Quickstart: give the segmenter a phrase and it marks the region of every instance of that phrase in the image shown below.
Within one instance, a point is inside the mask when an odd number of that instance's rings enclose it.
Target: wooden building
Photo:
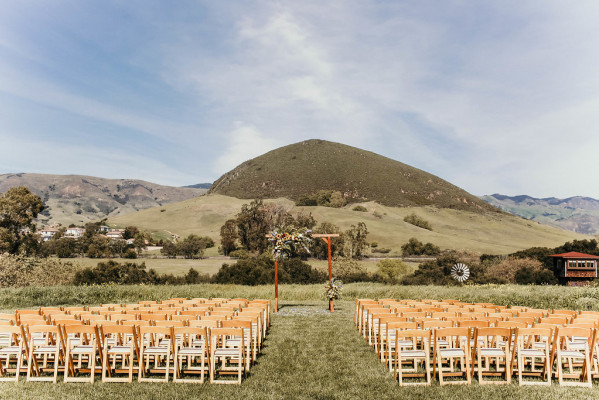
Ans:
[[[597,267],[599,256],[592,255],[576,252],[565,253],[552,255],[550,256],[553,257],[554,271],[555,275],[558,279],[560,284],[571,286],[585,286],[597,278]]]

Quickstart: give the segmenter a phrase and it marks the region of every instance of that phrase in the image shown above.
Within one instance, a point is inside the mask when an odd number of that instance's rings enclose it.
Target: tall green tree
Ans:
[[[4,194],[0,194],[0,252],[16,253],[21,252],[30,254],[36,250],[32,248],[32,243],[37,242],[34,238],[36,228],[34,220],[37,216],[44,208],[41,198],[33,193],[25,186],[10,188]]]
[[[266,236],[270,229],[267,210],[264,205],[262,199],[254,200],[249,204],[244,204],[236,219],[240,244],[249,251],[257,251],[261,253],[268,248],[268,242]]]
[[[206,247],[206,241],[202,238],[194,234],[190,234],[190,235],[177,244],[178,252],[188,259],[197,258],[202,258],[203,254]]]
[[[236,248],[236,243],[238,238],[237,227],[237,222],[233,219],[228,219],[225,223],[220,229],[221,243],[221,248],[223,255],[228,256],[230,252],[234,251]]]
[[[364,255],[365,251],[369,245],[367,240],[368,231],[365,222],[360,222],[356,225],[351,225],[351,228],[343,233],[344,243],[344,255],[349,258],[362,259]]]

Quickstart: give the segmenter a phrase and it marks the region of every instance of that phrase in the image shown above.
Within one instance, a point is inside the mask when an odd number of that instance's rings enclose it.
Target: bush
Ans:
[[[368,211],[367,208],[361,205],[358,205],[356,206],[351,210],[361,212],[366,212]]]
[[[428,243],[424,244],[415,238],[410,238],[408,242],[401,247],[403,256],[418,255],[427,255],[434,256],[440,254],[441,252],[440,248],[432,243]]]
[[[404,221],[418,227],[432,231],[432,228],[429,222],[413,213],[408,215],[404,218]]]
[[[516,282],[516,275],[519,270],[523,268],[528,268],[532,271],[540,271],[543,267],[540,261],[530,258],[515,258],[512,257],[490,266],[485,273],[488,277],[496,279],[503,282],[514,283]]]
[[[114,284],[149,284],[154,283],[155,279],[146,271],[145,263],[139,264],[129,262],[121,264],[110,259],[108,262],[99,262],[95,268],[86,268],[76,273],[72,284],[79,285],[106,284],[116,283]]]
[[[413,268],[409,265],[398,259],[386,259],[381,261],[377,264],[378,268],[377,273],[381,278],[382,282],[394,284],[400,282],[400,278],[413,272]]]
[[[135,259],[137,258],[137,254],[135,250],[131,248],[129,248],[123,254],[122,258],[129,259]]]
[[[316,193],[311,195],[304,195],[300,196],[296,202],[296,206],[320,206],[338,208],[343,207],[346,203],[345,199],[340,191],[326,190],[320,190]]]
[[[79,267],[71,263],[47,258],[36,258],[5,254],[0,254],[0,287],[4,288],[9,287],[48,286],[65,285],[71,283],[75,274]]]
[[[387,254],[391,252],[391,249],[387,248],[374,248],[376,249],[372,249],[371,252],[374,253]]]
[[[334,277],[340,280],[344,283],[361,282],[367,282],[376,281],[378,277],[368,273],[363,265],[356,260],[351,258],[341,258],[333,260],[332,267]]]
[[[259,257],[239,259],[236,264],[231,265],[227,264],[223,264],[216,275],[212,278],[214,282],[224,284],[261,285],[274,283],[274,262],[270,257],[264,256]],[[284,260],[279,263],[279,283],[307,284],[316,283],[321,283],[327,279],[326,273],[316,270],[306,263],[297,258]]]
[[[229,253],[230,258],[245,259],[250,257],[250,256],[249,252],[247,250],[243,249],[238,249],[240,250],[236,250]]]
[[[556,284],[558,283],[557,279],[552,272],[544,268],[540,269],[536,269],[532,267],[526,266],[517,271],[515,275],[515,279],[516,283],[523,285],[533,284],[537,285],[546,284]]]

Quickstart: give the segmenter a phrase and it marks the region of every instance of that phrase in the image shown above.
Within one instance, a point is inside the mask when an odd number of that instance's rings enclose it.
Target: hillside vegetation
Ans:
[[[161,205],[184,200],[204,194],[207,190],[203,189],[171,187],[133,179],[107,179],[89,176],[73,175],[55,175],[21,173],[17,174],[0,174],[0,194],[13,187],[26,186],[43,200],[45,207],[44,211],[38,216],[38,223],[43,225],[57,222],[66,226],[72,223],[81,224]]]
[[[480,213],[499,210],[461,189],[438,177],[413,167],[368,151],[345,145],[321,140],[309,140],[277,149],[243,163],[218,179],[212,186],[209,193],[219,194],[246,199],[283,197],[296,200],[303,196],[314,194],[321,190],[332,190],[341,192],[348,203],[375,201],[386,206],[435,206],[439,208],[450,208]]]
[[[587,236],[554,228],[507,214],[499,213],[480,213],[451,209],[441,209],[434,207],[388,207],[372,202],[360,203],[367,211],[351,211],[354,206],[350,205],[340,208],[318,207],[296,207],[293,201],[286,199],[277,199],[264,202],[276,202],[294,214],[300,212],[311,213],[318,222],[330,222],[345,230],[362,221],[366,223],[369,232],[368,241],[378,241],[378,246],[392,249],[391,255],[400,255],[401,246],[414,236],[423,242],[430,242],[444,249],[464,249],[482,253],[505,254],[535,246],[555,247],[571,240],[589,238]],[[141,229],[152,231],[156,237],[170,238],[169,231],[184,237],[192,233],[212,237],[217,243],[220,239],[220,228],[226,220],[235,217],[243,204],[250,201],[221,195],[212,194],[109,219],[108,223],[120,226],[136,225]],[[405,217],[412,214],[417,215],[430,223],[432,230],[423,229],[404,221]]]
[[[553,198],[536,198],[525,195],[517,196],[508,196],[497,194],[480,197],[485,201],[505,211],[518,216],[545,224],[565,229],[584,234],[595,235],[599,234],[599,200],[591,198],[578,196],[564,199]]]

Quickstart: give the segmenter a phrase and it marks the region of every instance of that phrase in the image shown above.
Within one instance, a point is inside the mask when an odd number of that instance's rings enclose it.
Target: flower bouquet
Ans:
[[[289,232],[279,232],[275,231],[271,233],[269,240],[273,246],[273,256],[278,259],[283,259],[292,256],[298,246],[302,247],[309,253],[308,247],[311,243],[312,239],[310,230],[293,229]]]
[[[325,287],[326,291],[325,294],[326,298],[330,301],[340,299],[341,297],[342,281],[341,281],[334,278],[332,280],[327,283]]]

